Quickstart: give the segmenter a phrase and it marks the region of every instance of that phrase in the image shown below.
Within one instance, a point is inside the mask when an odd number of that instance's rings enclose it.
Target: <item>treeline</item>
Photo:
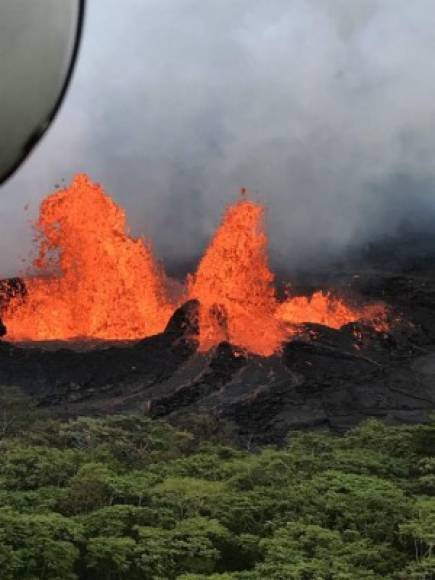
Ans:
[[[289,434],[287,445],[279,449],[270,448],[249,452],[228,443],[207,418],[190,418],[191,432],[137,415],[82,418],[66,422],[35,416],[17,394],[0,395],[0,579],[64,580],[167,579],[261,580],[269,578],[296,580],[435,579],[435,425],[389,427],[371,420],[341,438],[319,432]]]

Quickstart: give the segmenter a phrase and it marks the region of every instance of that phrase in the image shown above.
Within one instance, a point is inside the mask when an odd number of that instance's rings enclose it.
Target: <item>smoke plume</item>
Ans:
[[[80,58],[67,98],[52,128],[21,170],[2,187],[0,200],[2,257],[1,275],[17,274],[32,248],[30,222],[36,215],[40,199],[59,185],[67,183],[75,172],[88,172],[126,209],[133,234],[151,236],[158,256],[171,262],[188,260],[201,254],[225,206],[243,185],[267,205],[273,261],[289,268],[324,259],[383,236],[394,235],[405,222],[416,229],[435,229],[435,102],[434,98],[435,10],[434,0],[246,0],[89,0]]]

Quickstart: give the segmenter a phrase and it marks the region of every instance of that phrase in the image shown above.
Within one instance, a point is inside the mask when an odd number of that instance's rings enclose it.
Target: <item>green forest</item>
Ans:
[[[64,580],[171,579],[258,580],[267,578],[296,580],[435,579],[435,422],[413,426],[388,426],[371,419],[342,437],[322,432],[290,432],[285,445],[260,449],[234,444],[229,430],[212,418],[196,415],[173,425],[141,415],[120,415],[62,421],[39,413],[17,391],[0,392],[0,579]]]

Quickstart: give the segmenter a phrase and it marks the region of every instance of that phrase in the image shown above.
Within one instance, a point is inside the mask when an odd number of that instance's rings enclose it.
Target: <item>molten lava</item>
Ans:
[[[264,226],[264,206],[244,198],[229,207],[196,272],[189,280],[189,297],[199,299],[201,304],[200,323],[200,347],[205,350],[225,339],[247,351],[266,356],[278,351],[283,341],[298,333],[297,326],[306,323],[318,323],[338,329],[348,323],[360,320],[379,326],[378,330],[385,330],[385,306],[379,303],[358,308],[352,307],[330,293],[316,292],[310,297],[292,297],[279,304],[274,287],[274,277],[269,267],[267,255],[267,237]]]
[[[274,277],[268,265],[267,252],[267,239],[263,224],[264,208],[259,204],[243,199],[227,209],[222,222],[199,265],[196,274],[189,280],[189,295],[198,299],[201,303],[200,324],[200,340],[202,349],[206,349],[222,340],[227,340],[251,352],[265,355],[269,355],[276,351],[287,335],[284,326],[274,315],[278,305],[273,284]]]
[[[378,303],[363,306],[359,308],[353,307],[346,303],[341,299],[328,292],[316,291],[311,297],[299,296],[289,298],[279,305],[276,312],[277,317],[287,323],[294,325],[310,322],[324,325],[335,329],[339,329],[346,324],[356,321],[362,321],[373,325],[378,331],[386,331],[386,323],[385,319],[386,313],[384,304]]]
[[[168,281],[163,271],[154,258],[149,242],[127,235],[125,212],[107,196],[99,185],[93,184],[85,175],[78,175],[68,188],[55,192],[42,202],[36,227],[39,234],[39,253],[34,263],[35,273],[25,279],[26,294],[9,297],[2,313],[9,340],[39,340],[85,338],[112,339],[136,339],[162,332],[176,305],[169,300]],[[358,320],[369,322],[378,330],[385,330],[385,306],[378,304],[356,308],[329,293],[316,292],[310,297],[291,297],[280,303],[277,297],[267,255],[267,238],[264,226],[264,207],[244,197],[228,208],[195,273],[188,278],[185,296],[200,300],[200,348],[206,350],[225,339],[249,352],[266,356],[275,353],[284,341],[298,332],[297,324],[313,322],[336,328]]]
[[[99,185],[93,184],[85,175],[79,175],[73,181],[70,187],[56,192],[42,201],[37,228],[40,237],[39,254],[34,263],[36,275],[26,279],[27,295],[23,300],[12,301],[2,316],[8,330],[7,338],[11,340],[32,340],[69,339],[78,337],[108,339],[134,339],[154,334],[163,330],[173,310],[166,297],[164,274],[155,261],[149,243],[126,234],[126,219],[124,211],[107,196]]]

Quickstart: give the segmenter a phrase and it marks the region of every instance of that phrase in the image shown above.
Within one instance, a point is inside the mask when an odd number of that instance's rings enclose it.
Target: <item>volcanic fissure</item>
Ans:
[[[125,213],[98,185],[93,183],[84,175],[78,175],[69,187],[55,192],[42,202],[37,223],[39,250],[32,275],[24,276],[25,294],[18,292],[4,300],[2,318],[7,330],[6,340],[15,341],[30,341],[84,339],[141,339],[162,332],[175,309],[191,298],[200,302],[200,348],[205,351],[225,340],[247,352],[267,356],[277,352],[285,341],[298,334],[302,323],[318,323],[337,329],[351,322],[362,321],[380,330],[387,329],[387,308],[380,302],[355,306],[329,291],[318,291],[310,296],[293,296],[289,285],[287,298],[279,301],[274,285],[274,276],[269,267],[264,219],[265,207],[243,196],[226,210],[222,221],[194,273],[174,298],[169,289],[169,282],[162,265],[156,261],[150,241],[143,239],[135,239],[128,234]]]

